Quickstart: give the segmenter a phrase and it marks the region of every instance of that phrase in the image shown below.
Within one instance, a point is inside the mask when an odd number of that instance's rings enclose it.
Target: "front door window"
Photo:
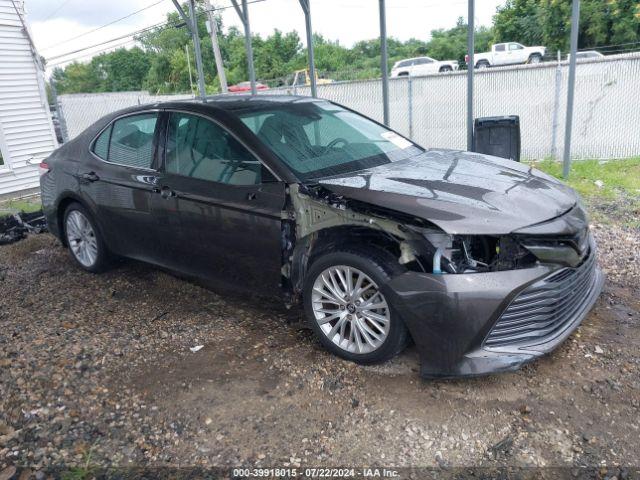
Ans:
[[[167,173],[232,185],[253,185],[261,183],[261,177],[262,169],[261,164],[252,154],[229,133],[217,124],[201,116],[175,112],[170,114],[165,163],[165,169]]]

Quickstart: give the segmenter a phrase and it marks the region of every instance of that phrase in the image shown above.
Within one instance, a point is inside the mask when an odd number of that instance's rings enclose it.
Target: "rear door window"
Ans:
[[[505,50],[505,44],[497,44],[495,47],[495,51],[500,52],[504,52]]]
[[[128,116],[115,121],[113,125],[109,145],[107,160],[112,163],[133,167],[149,169],[152,167],[154,154],[154,135],[158,117],[156,113],[146,113],[144,114]],[[99,136],[96,146],[101,139]]]

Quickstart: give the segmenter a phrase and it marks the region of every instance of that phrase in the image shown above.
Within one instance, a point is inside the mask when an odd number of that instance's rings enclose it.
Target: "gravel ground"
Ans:
[[[427,381],[419,379],[417,353],[411,348],[390,363],[364,368],[327,354],[308,331],[291,322],[292,314],[278,307],[227,294],[221,295],[142,264],[127,261],[101,276],[80,271],[53,237],[45,233],[0,249],[0,479],[11,478],[13,465],[28,466],[33,473],[54,467],[117,466],[301,466],[372,465],[401,466],[636,466],[640,457],[640,298],[640,231],[615,223],[593,226],[600,246],[600,262],[609,277],[602,296],[581,327],[557,351],[517,372],[465,380]],[[197,353],[189,350],[195,345],[205,345]]]

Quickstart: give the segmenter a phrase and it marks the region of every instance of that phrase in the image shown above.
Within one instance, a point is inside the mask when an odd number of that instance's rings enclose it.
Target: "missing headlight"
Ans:
[[[441,233],[425,233],[424,236],[430,244],[430,249],[423,259],[424,263],[430,266],[433,273],[463,273],[486,272],[519,269],[533,266],[537,261],[536,257],[526,249],[515,239],[509,236],[496,237],[490,236],[458,235],[448,235]]]

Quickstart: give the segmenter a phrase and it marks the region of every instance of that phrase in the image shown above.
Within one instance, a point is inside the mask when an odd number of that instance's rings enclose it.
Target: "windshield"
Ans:
[[[291,168],[298,178],[306,180],[348,173],[409,158],[423,152],[424,150],[398,134],[359,115],[329,102],[305,102],[281,103],[251,111],[238,112],[239,117],[279,158]]]

